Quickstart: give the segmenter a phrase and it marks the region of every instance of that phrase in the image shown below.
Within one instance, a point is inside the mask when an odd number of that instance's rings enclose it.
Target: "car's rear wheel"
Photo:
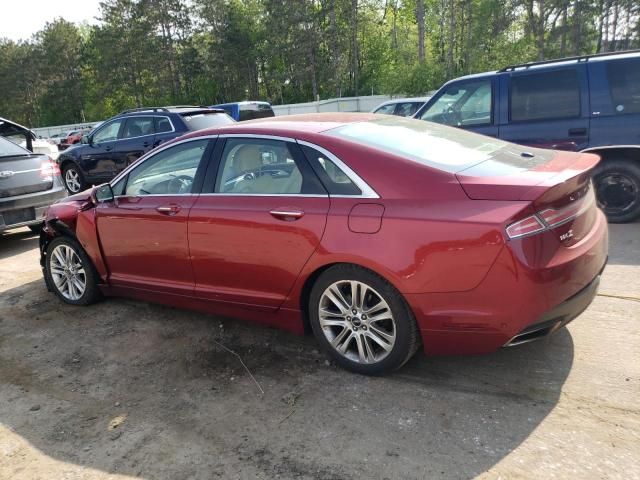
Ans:
[[[75,239],[67,237],[58,237],[51,242],[47,248],[45,273],[48,286],[55,292],[57,296],[67,303],[75,305],[87,305],[95,302],[102,296],[98,286],[98,276],[88,256]]]
[[[319,276],[312,289],[310,297],[309,316],[313,331],[322,348],[341,366],[354,372],[366,374],[378,374],[400,368],[416,351],[419,345],[419,337],[414,317],[402,296],[394,287],[381,277],[371,271],[352,265],[337,265],[328,269]]]
[[[85,189],[85,185],[84,180],[82,173],[77,166],[70,164],[63,167],[63,176],[66,189],[72,194],[77,193]]]
[[[640,166],[632,160],[608,160],[598,166],[593,176],[598,205],[604,212],[611,223],[623,223],[631,221],[640,216]]]

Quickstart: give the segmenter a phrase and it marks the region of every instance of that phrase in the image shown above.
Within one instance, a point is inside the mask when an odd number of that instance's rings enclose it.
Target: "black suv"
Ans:
[[[66,188],[71,193],[80,192],[90,185],[107,182],[142,155],[162,143],[192,131],[234,123],[233,119],[223,110],[191,106],[139,108],[124,111],[101,124],[87,136],[83,137],[81,143],[63,152],[57,160],[61,170]]]
[[[447,83],[415,114],[415,118],[451,125],[525,145],[547,148],[591,152],[601,155],[602,161],[592,174],[599,204],[611,222],[627,222],[640,216],[640,51],[601,54],[509,66],[495,72],[490,72],[454,79]]]

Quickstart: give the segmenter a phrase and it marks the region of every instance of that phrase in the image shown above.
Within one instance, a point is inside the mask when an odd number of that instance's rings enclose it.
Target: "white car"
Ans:
[[[383,103],[376,107],[372,112],[373,113],[393,115],[407,117],[412,117],[431,97],[427,95],[426,97],[402,98],[394,99]]]
[[[33,131],[21,125],[6,119],[0,117],[0,135],[29,150],[35,153],[48,155],[54,161],[58,158],[59,154],[57,146],[47,140],[39,138]]]

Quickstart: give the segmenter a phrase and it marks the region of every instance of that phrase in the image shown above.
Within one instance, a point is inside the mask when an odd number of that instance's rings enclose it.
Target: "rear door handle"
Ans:
[[[109,152],[110,151],[111,151],[113,147],[111,146],[106,146],[105,149],[105,151]]]
[[[571,136],[581,136],[586,135],[588,131],[587,128],[581,127],[583,128],[572,128],[568,130],[568,134]]]
[[[292,209],[274,209],[269,212],[273,217],[279,220],[286,221],[294,221],[299,219],[305,215],[303,211]]]
[[[178,213],[181,209],[180,205],[170,204],[172,205],[168,205],[158,206],[156,209],[158,212],[167,215],[174,215]]]

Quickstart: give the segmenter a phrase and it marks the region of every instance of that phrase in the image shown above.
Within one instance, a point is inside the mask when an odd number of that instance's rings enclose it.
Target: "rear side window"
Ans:
[[[9,156],[16,156],[29,155],[30,152],[10,141],[0,136],[0,157]]]
[[[580,116],[580,85],[577,71],[573,69],[552,71],[511,76],[510,107],[510,121],[515,122],[549,119],[572,118]]]
[[[609,84],[611,98],[616,114],[621,114],[640,113],[640,59],[630,59],[632,60],[612,61],[607,63],[607,73]]]
[[[155,133],[162,133],[173,132],[174,128],[169,118],[165,117],[155,117]]]
[[[409,103],[402,103],[397,106],[395,114],[399,116],[403,116],[406,117],[414,115],[418,109],[421,104],[414,102]]]
[[[127,138],[133,138],[150,135],[154,134],[154,121],[153,117],[129,117],[126,121],[123,133],[120,138],[126,139]]]
[[[332,161],[320,152],[312,148],[305,145],[300,146],[312,167],[321,180],[330,195],[362,195],[361,191],[345,173]]]
[[[261,104],[251,104],[247,105],[240,105],[240,109],[239,120],[242,121],[276,116],[275,115],[272,109],[269,105]]]

